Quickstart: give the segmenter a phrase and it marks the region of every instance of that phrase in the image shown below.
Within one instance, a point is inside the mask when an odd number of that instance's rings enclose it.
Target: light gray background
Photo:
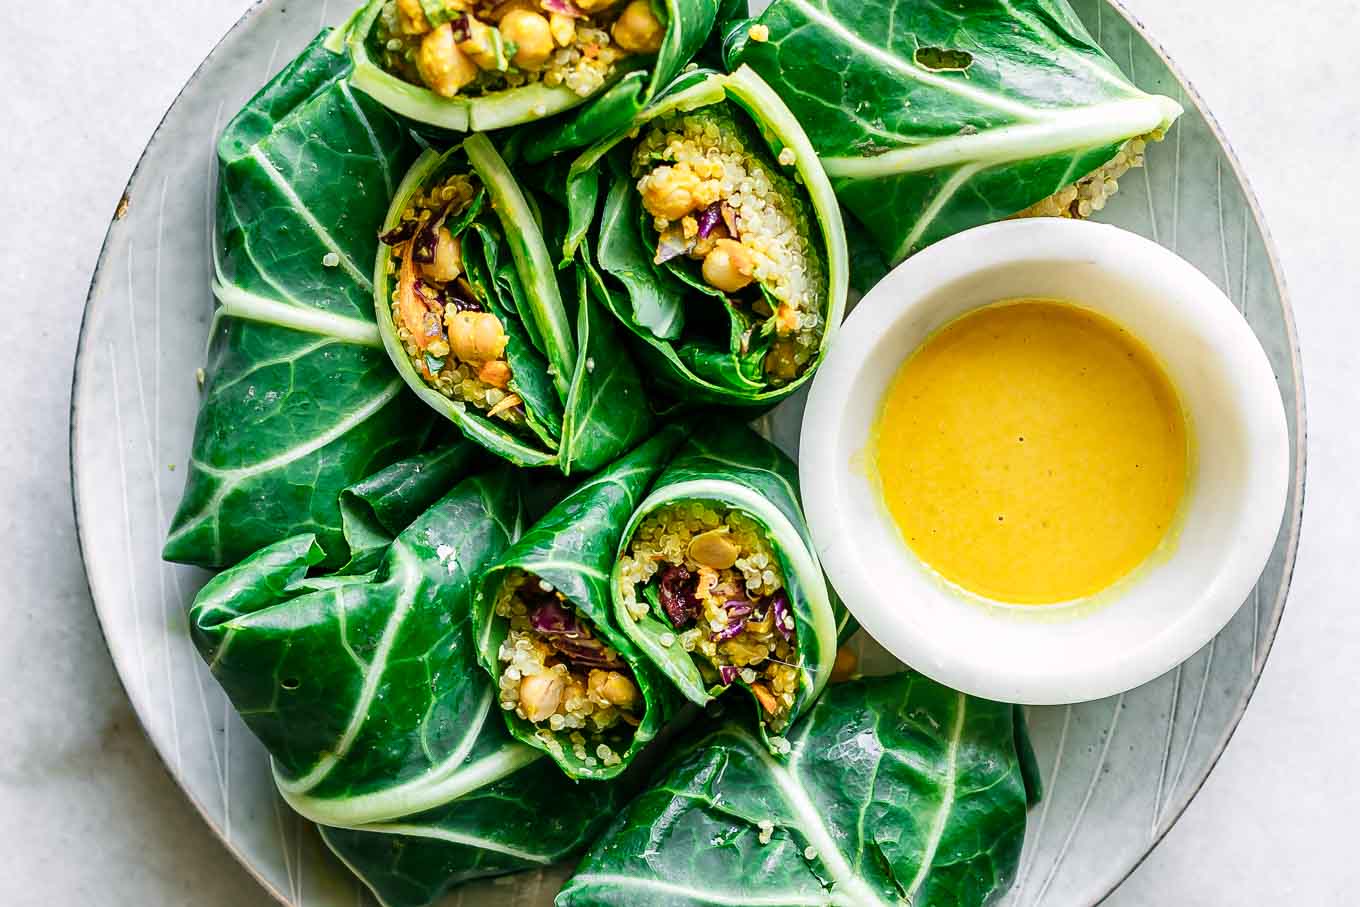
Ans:
[[[90,604],[75,544],[69,494],[67,426],[71,366],[84,297],[105,229],[138,154],[185,79],[247,5],[241,0],[126,0],[105,4],[60,0],[22,6],[7,0],[0,77],[0,352],[0,586],[0,852],[0,904],[249,907],[273,903],[207,830],[160,766],[117,683]],[[1203,94],[1245,163],[1282,256],[1301,334],[1310,429],[1308,494],[1298,566],[1285,618],[1256,697],[1217,770],[1168,838],[1107,905],[1339,905],[1357,902],[1360,879],[1354,832],[1360,788],[1353,780],[1360,729],[1360,607],[1350,569],[1360,555],[1360,431],[1356,431],[1360,300],[1360,201],[1351,190],[1360,139],[1360,10],[1347,1],[1295,0],[1281,5],[1223,0],[1126,0]]]

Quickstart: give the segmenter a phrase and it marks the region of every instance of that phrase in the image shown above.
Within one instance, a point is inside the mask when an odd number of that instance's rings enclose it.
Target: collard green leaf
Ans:
[[[635,348],[648,375],[661,389],[688,405],[714,404],[766,409],[794,392],[813,374],[835,334],[844,312],[848,282],[848,255],[839,205],[806,135],[781,98],[748,67],[728,75],[696,71],[684,73],[624,129],[617,130],[583,152],[571,166],[566,191],[570,221],[562,254],[585,265],[595,294],[635,337]],[[794,155],[788,189],[806,197],[809,238],[824,260],[826,283],[819,296],[824,329],[818,351],[793,381],[773,384],[764,373],[764,351],[771,337],[747,330],[747,320],[696,275],[692,262],[656,264],[653,240],[644,241],[642,212],[627,165],[635,135],[651,121],[678,110],[723,118],[723,123],[750,123],[747,146],[774,161],[784,150]],[[601,201],[601,178],[607,186]]]
[[[510,731],[519,739],[549,753],[571,778],[606,779],[620,774],[656,735],[673,710],[673,689],[614,622],[608,578],[624,526],[681,439],[680,429],[672,425],[577,488],[538,522],[483,575],[476,590],[473,621],[481,663],[498,685],[504,668],[498,656],[509,627],[509,619],[497,616],[494,609],[506,581],[518,574],[528,574],[550,584],[594,630],[597,637],[620,653],[642,695],[643,707],[636,728],[623,723],[615,728],[618,742],[611,747],[620,760],[611,766],[599,763],[591,752],[588,761],[577,756],[569,744],[552,747],[537,734],[541,728],[509,711],[502,711]]]
[[[368,267],[375,253],[376,234],[396,178],[415,156],[416,146],[386,111],[345,84],[346,59],[326,51],[319,38],[273,80],[229,123],[220,140],[215,250],[217,311],[211,333],[203,400],[195,430],[184,495],[171,526],[163,555],[172,560],[219,568],[294,533],[314,533],[331,566],[342,564],[347,555],[338,500],[342,489],[422,447],[429,429],[384,358],[373,317]],[[335,193],[336,183],[364,188],[360,193]]]
[[[539,753],[510,741],[493,712],[496,699],[472,651],[469,612],[472,585],[481,569],[502,553],[518,533],[522,514],[518,490],[508,469],[464,480],[397,537],[370,582],[340,582],[310,591],[310,584],[294,585],[318,551],[311,536],[297,536],[272,545],[208,582],[191,607],[190,622],[195,644],[249,727],[271,753],[281,793],[299,813],[322,824],[356,826],[400,818],[440,806],[534,762]]]
[[[562,434],[563,458],[571,470],[589,473],[602,467],[622,451],[631,448],[651,430],[654,419],[637,367],[628,351],[618,328],[591,293],[585,269],[579,267],[569,272],[576,278],[578,357],[567,399]]]
[[[465,273],[479,299],[497,316],[508,339],[505,356],[511,371],[509,390],[522,398],[523,424],[513,426],[430,386],[408,355],[395,325],[390,300],[399,267],[393,251],[385,245],[377,252],[374,299],[382,341],[397,371],[416,395],[449,420],[470,440],[520,466],[556,466],[564,473],[594,470],[630,447],[650,425],[650,413],[635,366],[613,335],[613,327],[592,316],[571,273],[559,280],[542,235],[543,214],[535,199],[525,193],[488,138],[475,134],[442,155],[428,150],[404,176],[382,229],[395,230],[413,198],[453,173],[473,173],[486,190],[491,204],[461,235]]]
[[[768,41],[730,41],[730,63],[748,65],[776,84],[805,127],[842,201],[869,228],[892,264],[944,236],[1019,213],[1107,164],[1129,140],[1165,132],[1182,110],[1173,100],[1140,92],[1099,47],[1064,0],[968,0],[950,5],[899,0],[776,0],[756,20],[769,29]]]
[[[509,777],[476,790],[451,803],[421,815],[355,829],[321,828],[322,838],[332,851],[369,887],[383,907],[425,907],[436,902],[454,886],[472,879],[547,866],[575,855],[591,843],[627,801],[628,786],[616,783],[569,782],[551,761],[543,758]]]
[[[596,99],[580,115],[564,120],[561,128],[547,135],[526,152],[539,161],[566,148],[582,147],[607,128],[625,121],[652,100],[659,87],[669,83],[705,43],[717,17],[718,0],[657,0],[652,6],[667,26],[660,50],[656,55],[628,57],[618,64],[611,78],[592,95],[581,95],[565,85],[549,86],[540,81],[498,91],[444,98],[422,85],[412,84],[384,70],[375,57],[373,32],[387,0],[370,0],[351,19],[342,39],[354,63],[353,84],[398,114],[440,130],[485,132],[542,120]]]
[[[375,569],[395,536],[447,491],[480,457],[480,449],[467,441],[455,440],[430,451],[397,462],[341,492],[339,503],[345,540],[349,550],[349,561],[338,572],[349,577]]]
[[[687,289],[676,278],[653,263],[654,250],[643,243],[638,227],[642,215],[639,197],[630,179],[622,175],[611,180],[598,227],[596,255],[600,267],[623,285],[624,292],[619,297],[630,306],[624,321],[641,333],[660,341],[676,340],[682,335],[685,319],[684,299]]]
[[[1027,793],[1020,757],[1015,749],[1017,712],[1012,706],[964,696],[911,672],[833,685],[789,735],[793,749],[784,763],[773,758],[745,722],[731,721],[694,739],[678,752],[655,786],[635,799],[585,857],[556,900],[557,907],[721,905],[740,904],[947,907],[984,907],[1008,889],[1016,872],[1024,836]]]
[[[691,702],[702,705],[728,688],[706,683],[691,654],[675,643],[675,628],[651,613],[636,620],[625,605],[620,561],[640,523],[661,507],[692,501],[706,502],[742,512],[761,526],[779,560],[795,623],[801,682],[788,721],[795,721],[825,688],[835,658],[843,610],[831,595],[806,527],[797,493],[797,467],[774,446],[740,424],[705,425],[695,422],[687,426],[689,437],[624,528],[612,574],[614,621]]]

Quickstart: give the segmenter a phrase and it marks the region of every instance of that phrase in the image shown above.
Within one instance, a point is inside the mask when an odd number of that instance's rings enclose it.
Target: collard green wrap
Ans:
[[[347,560],[339,491],[423,446],[430,424],[388,364],[373,315],[370,273],[377,233],[396,182],[419,150],[390,114],[344,82],[348,60],[324,49],[319,38],[261,90],[227,126],[218,143],[219,172],[214,243],[216,312],[211,330],[202,401],[188,463],[185,489],[164,549],[166,559],[212,567],[226,566],[269,544],[298,533],[313,533],[329,567]],[[335,192],[337,183],[362,188],[360,192]]]
[[[1125,143],[1162,134],[1182,112],[1176,101],[1140,92],[1096,43],[1065,0],[969,0],[948,4],[890,0],[775,0],[755,21],[768,29],[768,41],[748,40],[751,22],[745,20],[727,29],[729,65],[749,65],[775,84],[803,123],[842,202],[869,229],[892,264],[947,235],[1020,213],[1113,162],[1116,167],[1100,179],[1113,178],[1139,155]],[[1068,213],[1085,216],[1078,193],[1072,193]],[[1091,197],[1101,203],[1111,187],[1092,186]]]
[[[564,85],[548,86],[540,82],[464,97],[445,98],[425,87],[408,82],[385,70],[379,63],[374,32],[386,0],[372,0],[361,7],[331,43],[337,49],[343,47],[354,61],[353,85],[390,109],[419,123],[457,132],[484,132],[541,120],[579,106],[594,97],[599,105],[585,127],[589,136],[590,122],[611,123],[645,106],[661,86],[668,85],[708,39],[718,14],[718,0],[654,0],[652,7],[665,26],[661,47],[657,54],[630,57],[621,62],[614,75],[593,95],[582,95]],[[568,144],[587,144],[589,138],[574,138],[576,119],[564,122]]]
[[[570,782],[549,759],[542,759],[508,777],[472,791],[448,805],[420,815],[357,829],[321,827],[321,837],[338,858],[368,886],[383,907],[426,907],[437,902],[454,886],[473,879],[547,866],[576,855],[596,839],[627,801],[631,787],[622,782]]]
[[[1027,803],[1038,794],[1029,784],[1023,718],[1016,707],[965,696],[911,672],[833,685],[793,730],[788,760],[775,760],[745,722],[733,720],[695,737],[678,751],[652,788],[634,800],[585,857],[556,899],[557,907],[721,905],[732,904],[951,907],[984,907],[1006,892],[1016,873],[1024,837]]]
[[[793,462],[773,445],[743,426],[689,426],[690,436],[636,510],[623,531],[611,580],[615,622],[690,701],[701,706],[736,684],[750,690],[750,683],[738,676],[727,684],[707,682],[696,663],[696,657],[676,642],[677,628],[655,601],[640,619],[630,612],[624,590],[623,558],[640,523],[662,507],[689,502],[701,502],[744,514],[762,529],[778,560],[792,618],[799,680],[795,700],[786,717],[789,724],[797,719],[821,693],[830,678],[841,632],[849,622],[847,612],[831,595],[803,517],[797,489],[797,470]],[[769,729],[764,719],[759,724],[762,735]]]
[[[494,692],[478,667],[472,645],[470,605],[473,583],[519,534],[524,516],[518,484],[507,466],[462,480],[397,536],[372,574],[307,577],[321,556],[312,535],[280,541],[219,575],[202,589],[190,611],[193,640],[239,712],[273,757],[275,778],[283,798],[305,817],[321,824],[324,839],[386,905],[425,905],[462,880],[554,863],[585,846],[616,808],[623,794],[611,785],[582,784],[560,797],[564,778],[538,751],[512,740],[496,717]],[[407,506],[389,507],[382,502],[410,488],[415,471],[452,473],[451,457],[431,471],[428,456],[391,466],[384,486],[387,493],[369,495],[363,500],[390,519]]]
[[[400,285],[401,264],[386,242],[377,251],[373,302],[383,343],[399,375],[420,398],[460,429],[465,436],[518,466],[557,466],[563,473],[594,471],[633,445],[649,429],[651,416],[635,365],[616,337],[616,329],[585,292],[583,276],[569,269],[559,280],[540,231],[534,203],[526,196],[491,142],[481,134],[442,154],[427,150],[408,171],[397,190],[382,228],[385,238],[397,233],[414,198],[452,176],[467,174],[476,178],[479,193],[453,229],[461,245],[464,277],[477,305],[497,318],[506,336],[505,358],[512,373],[506,391],[519,397],[524,418],[514,427],[469,403],[453,399],[432,387],[420,373],[398,334],[391,303]],[[433,360],[436,369],[445,367],[443,358]]]
[[[635,728],[623,723],[615,727],[613,749],[620,759],[612,765],[600,764],[591,752],[587,762],[576,755],[570,746],[549,747],[536,725],[510,710],[501,711],[513,736],[550,754],[571,778],[603,779],[617,776],[656,735],[674,710],[674,692],[667,680],[617,626],[612,612],[608,578],[624,526],[679,442],[680,430],[672,425],[581,485],[549,512],[482,575],[476,592],[473,623],[481,662],[498,686],[506,667],[498,657],[509,627],[508,617],[496,615],[496,606],[508,577],[520,572],[552,585],[578,617],[588,620],[597,638],[617,652],[641,694],[642,710]]]
[[[592,289],[635,338],[641,363],[660,387],[684,403],[768,408],[800,388],[816,370],[843,317],[848,285],[848,254],[840,210],[830,184],[803,129],[783,101],[753,70],[744,66],[729,75],[694,70],[681,76],[645,111],[589,148],[570,166],[565,193],[570,216],[563,256],[583,262],[590,276]],[[822,327],[818,348],[792,379],[776,383],[766,374],[764,358],[771,336],[762,323],[725,301],[720,293],[680,266],[683,259],[657,263],[655,230],[649,236],[634,177],[627,168],[634,137],[657,117],[710,108],[750,126],[751,138],[792,189],[807,206],[806,222],[800,225],[822,260],[824,285],[818,288],[818,314]],[[695,325],[716,310],[727,326],[720,331],[696,329]]]
[[[395,539],[372,578],[335,578],[327,585],[301,579],[319,556],[313,537],[303,534],[275,544],[216,577],[203,588],[190,610],[191,632],[201,654],[253,732],[270,751],[280,792],[299,813],[322,824],[358,826],[418,813],[453,800],[491,779],[470,780],[469,759],[487,733],[506,744],[485,757],[501,777],[535,761],[537,752],[509,741],[493,718],[494,696],[476,664],[471,642],[469,603],[475,577],[519,535],[522,514],[519,494],[509,470],[464,479]]]

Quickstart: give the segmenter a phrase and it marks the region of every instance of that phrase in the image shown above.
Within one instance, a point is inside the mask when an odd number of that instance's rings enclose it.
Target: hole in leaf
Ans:
[[[974,57],[966,51],[934,47],[923,47],[916,50],[914,54],[914,59],[917,65],[932,71],[964,71],[971,67]]]
[[[282,688],[290,691],[298,689],[300,685],[300,680],[294,676],[282,679],[281,684]]]

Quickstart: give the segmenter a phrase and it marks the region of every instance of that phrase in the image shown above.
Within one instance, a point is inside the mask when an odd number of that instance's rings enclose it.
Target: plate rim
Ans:
[[[1118,14],[1157,55],[1185,93],[1185,100],[1195,108],[1224,152],[1243,193],[1244,200],[1262,239],[1262,248],[1279,295],[1289,361],[1295,384],[1295,467],[1288,487],[1295,497],[1282,525],[1286,540],[1279,589],[1270,608],[1271,619],[1265,628],[1264,649],[1220,739],[1214,745],[1205,772],[1166,813],[1170,821],[1149,841],[1145,852],[1092,903],[1092,907],[1103,903],[1142,866],[1180,820],[1219,763],[1257,689],[1274,644],[1292,585],[1306,495],[1307,475],[1307,405],[1301,353],[1294,311],[1276,244],[1250,180],[1233,145],[1199,91],[1124,0],[1097,0]],[[110,241],[132,189],[169,116],[187,90],[196,84],[227,41],[276,0],[253,0],[245,11],[222,35],[189,76],[167,106],[134,165],[102,241],[83,306],[73,362],[68,427],[68,470],[76,545],[94,614],[120,688],[132,707],[137,724],[167,774],[220,843],[272,898],[287,907],[294,907],[287,896],[264,877],[242,851],[224,836],[223,831],[174,769],[149,732],[140,707],[128,691],[122,668],[109,645],[109,631],[88,565],[77,470],[81,408],[78,401],[86,363],[94,297],[107,262]]]

